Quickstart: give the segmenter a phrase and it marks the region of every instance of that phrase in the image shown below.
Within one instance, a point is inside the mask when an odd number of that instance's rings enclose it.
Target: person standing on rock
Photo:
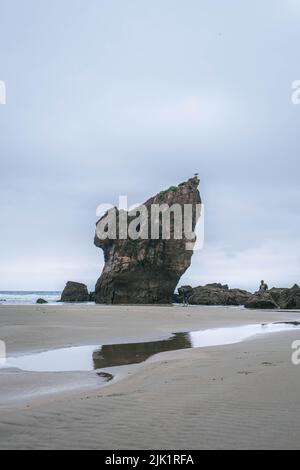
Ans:
[[[262,280],[259,288],[259,293],[261,294],[265,293],[268,289],[268,285],[266,284],[264,280]]]

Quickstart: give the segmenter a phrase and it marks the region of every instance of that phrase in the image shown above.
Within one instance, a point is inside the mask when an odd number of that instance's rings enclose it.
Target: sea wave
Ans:
[[[39,298],[43,298],[45,300],[50,304],[55,304],[60,298],[62,292],[56,291],[0,291],[0,305],[29,305],[36,304],[36,302]]]

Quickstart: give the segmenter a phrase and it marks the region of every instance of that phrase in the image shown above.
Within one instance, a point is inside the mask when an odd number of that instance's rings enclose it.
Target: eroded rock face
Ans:
[[[194,230],[199,216],[196,211],[196,206],[201,203],[200,195],[198,189],[199,179],[194,177],[176,187],[172,187],[154,196],[145,203],[148,215],[148,239],[121,239],[117,234],[117,238],[113,240],[109,238],[100,238],[97,229],[95,237],[95,245],[104,251],[105,266],[95,288],[95,303],[120,304],[138,304],[171,303],[173,299],[173,293],[180,278],[190,265],[193,252],[192,247],[187,247],[187,242],[192,242],[185,237],[181,239],[174,239],[174,225],[171,217],[171,234],[170,239],[163,239],[160,226],[159,240],[151,238],[151,206],[166,204],[170,207],[174,204],[178,204],[182,209],[186,203],[192,206],[192,230]],[[118,230],[120,218],[124,216],[124,212],[116,209],[117,225]],[[111,211],[109,211],[98,221],[99,225],[108,217]],[[135,219],[131,214],[127,214],[129,223]]]
[[[90,300],[90,296],[86,285],[79,283],[70,281],[68,282],[67,282],[66,286],[62,293],[60,301],[63,302],[85,302]]]

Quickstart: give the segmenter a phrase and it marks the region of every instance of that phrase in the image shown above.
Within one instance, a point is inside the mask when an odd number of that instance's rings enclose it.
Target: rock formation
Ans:
[[[227,300],[227,304],[226,305],[238,306],[245,305],[245,303],[249,301],[253,294],[245,290],[237,289],[229,289],[228,292]]]
[[[278,306],[272,298],[270,294],[267,291],[266,293],[253,295],[251,297],[245,304],[245,307],[251,309],[273,309],[278,308]]]
[[[267,291],[268,293],[276,304],[281,308],[284,308],[285,305],[287,300],[288,295],[291,289],[287,288],[277,288],[273,287],[273,288]]]
[[[86,285],[79,283],[70,281],[68,282],[67,282],[66,286],[62,293],[60,301],[63,302],[85,302],[90,300],[90,296]]]
[[[136,239],[129,238],[123,239],[119,236],[120,218],[128,217],[128,225],[135,220],[140,213],[137,208],[136,214],[129,213],[115,208],[109,211],[98,221],[95,238],[95,245],[104,251],[105,266],[95,288],[95,303],[122,304],[138,304],[171,303],[173,299],[173,293],[180,278],[190,265],[193,252],[193,243],[187,243],[196,240],[189,240],[185,233],[181,239],[176,239],[174,225],[174,217],[171,215],[170,232],[170,238],[165,240],[162,234],[162,225],[160,217],[159,230],[159,236],[155,239],[151,234],[153,222],[151,215],[151,206],[167,204],[169,208],[176,203],[181,209],[187,204],[192,207],[191,230],[195,229],[199,214],[196,209],[201,202],[198,188],[199,182],[198,178],[194,177],[176,187],[172,187],[149,199],[144,205],[147,210],[146,224],[144,219],[141,224],[137,224],[137,232],[144,230],[144,236]],[[112,215],[116,214],[117,224],[117,235],[115,239],[99,236],[99,224],[103,224]]]
[[[37,298],[36,304],[46,304],[49,303],[45,300],[41,298],[39,298],[38,300]]]
[[[281,308],[286,309],[300,309],[300,287],[296,284],[290,289],[289,289],[285,296],[285,297],[281,302]]]
[[[268,293],[276,304],[282,309],[300,309],[300,287],[296,284],[291,288],[273,288],[268,291]]]
[[[277,288],[273,287],[272,289],[268,290],[268,292],[271,296],[273,300],[274,300],[276,304],[281,305],[285,302],[288,294],[290,290],[289,288]]]
[[[189,303],[192,305],[232,305],[236,306],[241,305],[248,301],[252,294],[244,290],[236,289],[229,289],[228,285],[216,284],[210,284],[203,286],[199,286],[192,289],[189,296]],[[180,287],[178,291],[180,294]]]
[[[256,309],[272,309],[276,308],[287,309],[300,309],[300,288],[296,283],[291,289],[287,288],[273,288],[262,294],[258,292],[254,294],[244,290],[238,289],[229,289],[228,285],[224,285],[217,283],[192,288],[191,286],[183,286],[178,288],[178,294],[174,294],[173,301],[179,303],[183,303],[182,289],[188,290],[189,303],[192,305],[229,305],[236,306],[243,305],[247,308]]]

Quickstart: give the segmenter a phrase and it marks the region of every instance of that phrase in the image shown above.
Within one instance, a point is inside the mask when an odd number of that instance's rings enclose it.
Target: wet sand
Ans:
[[[24,372],[17,369],[0,369],[0,449],[191,449],[266,448],[275,449],[300,448],[300,367],[291,363],[291,345],[294,340],[300,340],[300,331],[295,329],[287,332],[274,333],[231,345],[165,352],[152,357],[144,363],[108,369],[116,378],[108,383],[94,372]],[[152,307],[65,305],[47,306],[0,306],[0,339],[6,342],[8,355],[26,354],[71,346],[123,343],[161,339],[173,333],[210,328],[235,326],[276,321],[291,321],[300,319],[300,312],[276,312],[206,307]]]

